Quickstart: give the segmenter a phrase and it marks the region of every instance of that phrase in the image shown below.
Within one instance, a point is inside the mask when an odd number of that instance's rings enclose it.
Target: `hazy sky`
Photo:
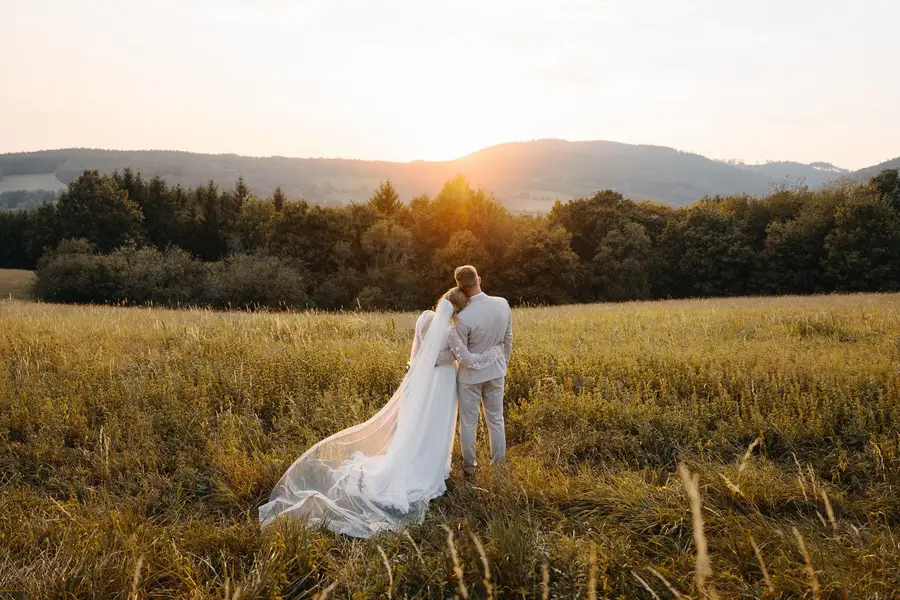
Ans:
[[[495,143],[538,138],[597,139],[671,146],[716,158],[820,160],[855,169],[900,155],[900,0],[244,0],[3,0],[0,12],[0,152],[77,146],[132,149],[155,148],[262,155],[348,157],[400,160],[452,158]]]

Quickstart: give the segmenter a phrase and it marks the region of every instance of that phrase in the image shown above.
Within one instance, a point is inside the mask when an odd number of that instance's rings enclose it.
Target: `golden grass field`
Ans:
[[[226,313],[45,305],[8,300],[0,305],[0,597],[27,598],[476,598],[894,598],[900,582],[900,294],[684,301],[516,310],[516,336],[507,394],[508,472],[482,468],[474,485],[462,481],[457,456],[448,494],[432,503],[426,522],[401,533],[360,542],[286,523],[260,532],[255,512],[285,468],[313,442],[374,413],[402,378],[414,321],[413,314]],[[698,476],[693,506],[684,481],[679,464]],[[708,549],[708,571],[694,533],[703,532]],[[483,427],[478,450],[487,462]],[[454,566],[446,525],[458,557]]]
[[[35,277],[33,271],[6,269],[0,269],[0,300],[9,299],[28,299],[31,295],[31,289]]]

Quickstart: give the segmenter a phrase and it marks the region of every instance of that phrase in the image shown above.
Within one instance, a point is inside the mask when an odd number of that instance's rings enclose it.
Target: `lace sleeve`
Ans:
[[[451,349],[449,348],[440,351],[436,362],[436,366],[448,365],[449,364],[454,364],[457,360]]]
[[[471,353],[463,342],[456,329],[451,327],[449,337],[450,348],[457,359],[471,369],[478,370],[486,368],[501,358],[503,351],[501,346],[495,346],[483,353]]]

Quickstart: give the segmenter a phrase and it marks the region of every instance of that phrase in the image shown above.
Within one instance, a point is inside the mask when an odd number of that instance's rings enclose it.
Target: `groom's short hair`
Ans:
[[[454,275],[457,284],[461,289],[466,290],[474,288],[479,285],[479,276],[474,266],[468,265],[456,267]]]

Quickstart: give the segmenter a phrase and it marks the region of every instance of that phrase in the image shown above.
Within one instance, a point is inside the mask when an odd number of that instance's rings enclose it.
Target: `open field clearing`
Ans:
[[[57,191],[66,189],[67,186],[58,179],[54,173],[42,173],[44,174],[24,175],[7,175],[0,180],[0,192],[20,190],[46,190]]]
[[[227,313],[46,305],[14,301],[0,302],[0,593],[19,598],[311,598],[328,590],[328,598],[542,598],[632,598],[717,597],[889,598],[900,588],[900,294],[639,303],[516,310],[513,358],[507,382],[508,465],[505,473],[482,467],[474,484],[463,482],[457,454],[449,493],[432,503],[426,521],[406,531],[360,542],[286,523],[260,532],[255,512],[286,467],[314,441],[366,418],[386,401],[404,374],[415,314]],[[694,507],[702,519],[711,575],[696,577],[697,526],[679,464],[699,476]],[[480,462],[487,465],[487,440],[483,426],[479,438]],[[458,556],[454,566],[445,524]]]
[[[34,281],[34,274],[32,271],[11,269],[0,269],[0,299],[25,299],[31,296],[31,288]]]

